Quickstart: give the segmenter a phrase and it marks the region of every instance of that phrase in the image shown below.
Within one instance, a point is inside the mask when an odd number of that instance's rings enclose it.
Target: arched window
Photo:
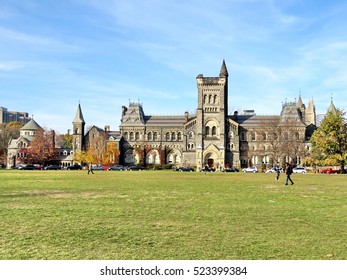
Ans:
[[[256,141],[256,134],[257,133],[253,132],[251,134],[251,141]]]
[[[178,132],[177,136],[177,140],[180,141],[182,140],[182,136],[181,132]]]
[[[218,103],[217,102],[217,95],[214,95],[214,104]]]
[[[153,139],[153,137],[152,132],[149,132],[148,135],[148,141],[152,141]]]
[[[283,138],[284,140],[288,140],[288,132],[284,132],[283,134]]]
[[[165,137],[166,141],[169,141],[170,139],[170,134],[171,133],[167,132]]]
[[[263,141],[267,141],[267,135],[264,131],[262,134]]]
[[[134,141],[134,132],[130,132],[130,141]]]
[[[212,136],[216,136],[217,133],[217,129],[214,125],[212,128]]]
[[[156,141],[158,140],[158,133],[156,132],[154,132],[153,136],[153,140]]]
[[[295,133],[295,138],[296,140],[300,140],[300,136],[298,132]]]
[[[135,139],[136,141],[140,140],[140,134],[141,133],[137,132],[135,134]]]
[[[176,134],[174,131],[171,136],[172,141],[175,141],[176,139]]]
[[[128,132],[125,132],[124,135],[124,139],[127,140],[128,140]]]
[[[210,128],[211,127],[207,126],[205,128],[205,135],[208,136],[210,135]]]

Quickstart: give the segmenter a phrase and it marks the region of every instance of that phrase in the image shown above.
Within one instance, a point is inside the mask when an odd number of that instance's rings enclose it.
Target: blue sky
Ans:
[[[87,127],[93,124],[102,127],[107,124],[117,131],[120,122],[122,105],[128,106],[129,100],[142,102],[145,113],[149,115],[179,115],[187,111],[194,113],[197,105],[196,75],[218,76],[224,58],[229,72],[229,112],[253,109],[259,114],[279,114],[283,101],[294,101],[300,94],[306,106],[313,97],[317,113],[326,113],[332,94],[335,107],[346,110],[347,76],[347,1],[291,0],[216,0],[212,1],[198,0],[53,0],[0,0],[0,105],[10,110],[29,112],[40,125],[63,133],[72,128],[72,121],[80,101]]]

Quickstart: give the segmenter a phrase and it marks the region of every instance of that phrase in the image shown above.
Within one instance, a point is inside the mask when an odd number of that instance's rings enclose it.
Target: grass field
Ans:
[[[92,175],[87,175],[86,171],[38,171],[0,170],[0,259],[23,259],[27,260],[52,259],[65,260],[80,259],[113,259],[206,260],[222,259],[259,260],[310,259],[319,260],[334,259],[347,260],[347,175],[293,174],[294,186],[284,186],[284,175],[276,182],[272,174],[216,173],[183,173],[171,171],[114,172],[99,171]]]

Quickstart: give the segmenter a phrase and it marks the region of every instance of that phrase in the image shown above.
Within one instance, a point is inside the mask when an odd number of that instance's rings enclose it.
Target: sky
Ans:
[[[186,110],[193,115],[197,107],[197,95],[196,76],[202,74],[206,77],[218,77],[224,58],[229,72],[229,111],[255,110],[256,115],[280,115],[283,101],[294,102],[300,95],[306,106],[313,98],[317,113],[325,113],[332,99],[336,107],[343,110],[347,110],[347,2],[343,0],[213,0],[45,0],[0,0],[0,106],[12,111],[28,112],[41,126],[62,133],[72,128],[72,121],[80,103],[87,127],[111,125],[111,130],[119,130],[122,106],[128,106],[130,102],[141,102],[146,115],[183,115]]]

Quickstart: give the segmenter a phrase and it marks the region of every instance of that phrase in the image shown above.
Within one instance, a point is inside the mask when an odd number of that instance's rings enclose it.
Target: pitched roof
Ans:
[[[37,122],[32,119],[30,121],[23,126],[20,130],[37,130],[42,129],[38,123],[37,125]]]

